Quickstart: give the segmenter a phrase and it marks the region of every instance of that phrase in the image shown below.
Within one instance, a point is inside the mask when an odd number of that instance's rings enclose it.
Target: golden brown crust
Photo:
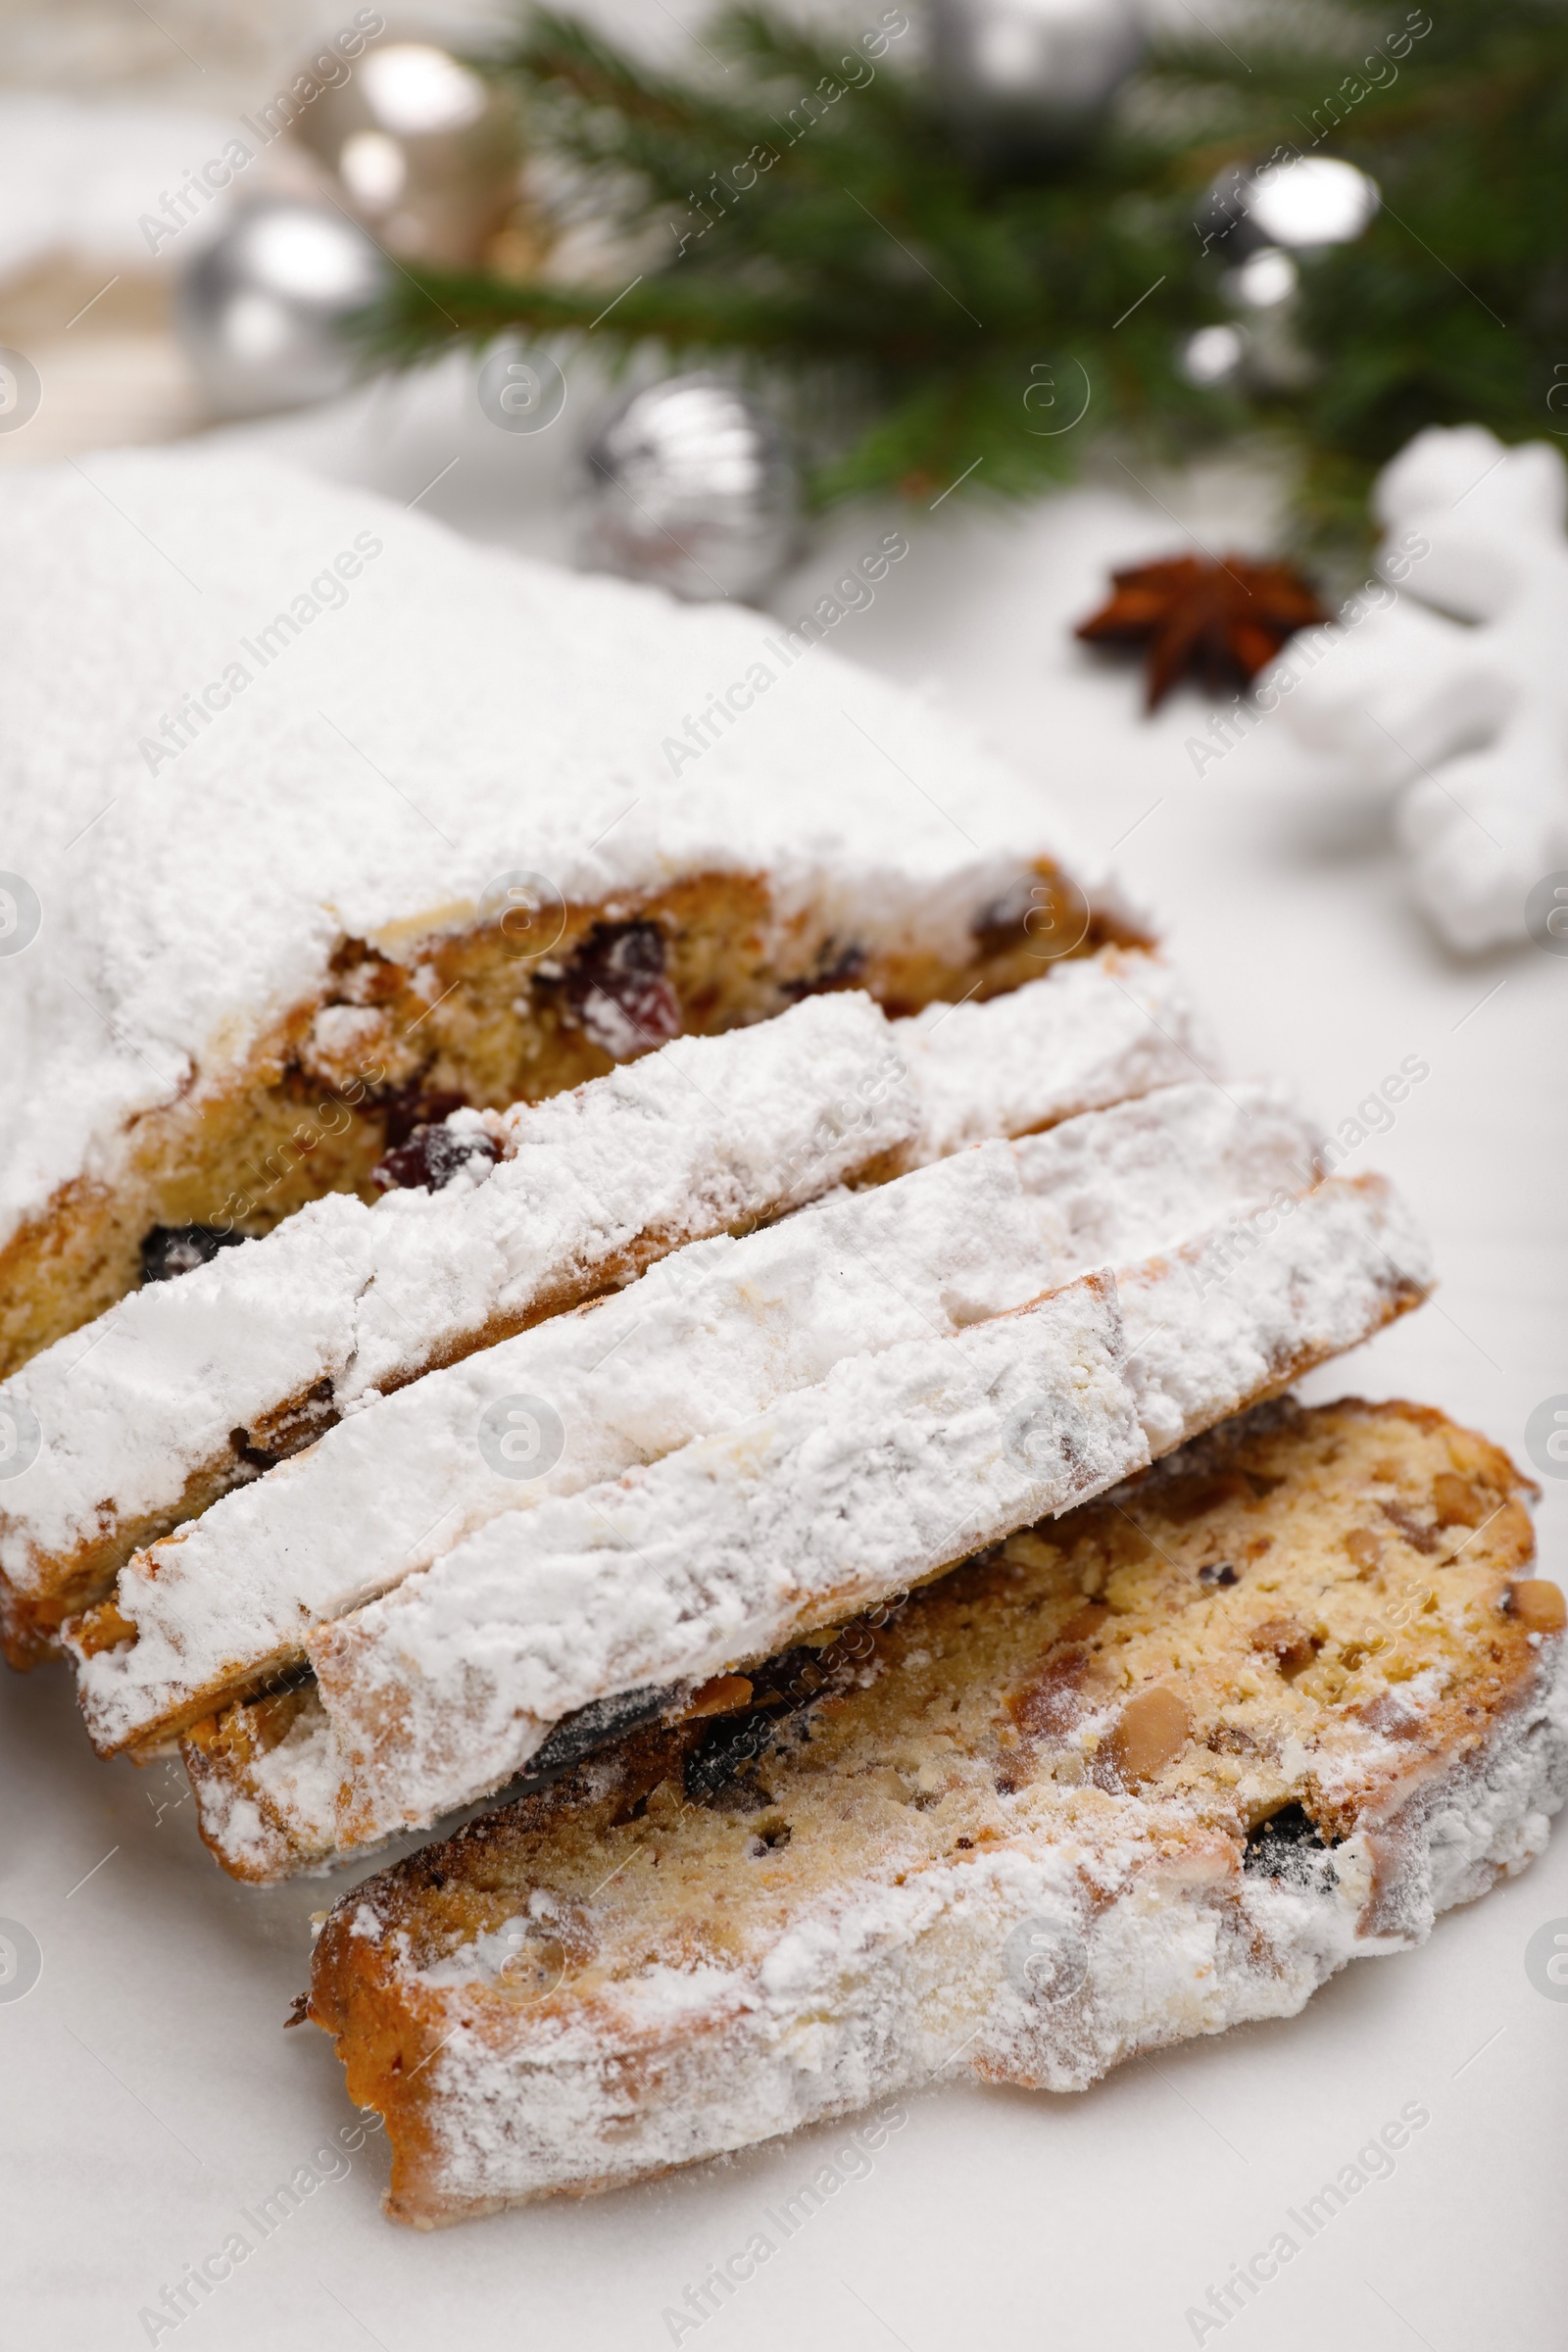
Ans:
[[[9,1665],[20,1672],[60,1653],[60,1634],[69,1622],[112,1590],[119,1569],[134,1552],[204,1511],[228,1492],[262,1474],[260,1464],[249,1463],[237,1448],[230,1463],[204,1465],[188,1479],[175,1506],[132,1520],[114,1518],[113,1531],[51,1562],[52,1580],[48,1591],[21,1592],[0,1573],[0,1649]]]
[[[425,2225],[488,2207],[451,2186],[438,2053],[458,2028],[501,2062],[549,2070],[568,2029],[573,2048],[600,2046],[633,2112],[642,2087],[694,2079],[696,2042],[721,2026],[698,2004],[639,2036],[620,1997],[653,1968],[748,1971],[846,1886],[892,1886],[996,1855],[1072,1848],[1090,1911],[1115,1894],[1114,1853],[1131,1839],[1154,1867],[1241,1891],[1245,1841],[1298,1806],[1315,1843],[1368,1832],[1377,1863],[1359,1932],[1392,1930],[1403,1854],[1423,1793],[1481,1770],[1542,1680],[1543,1637],[1509,1600],[1533,1553],[1523,1480],[1502,1451],[1427,1407],[1352,1400],[1307,1411],[1287,1399],[1226,1425],[1117,1493],[972,1561],[888,1617],[758,1671],[741,1714],[642,1733],[553,1786],[486,1816],[357,1888],[330,1916],[315,1955],[310,2015],[336,2037],[353,2098],[385,2114],[395,2158],[390,2211]],[[455,1964],[482,1937],[538,1910],[554,1940],[521,1951],[522,1978]],[[978,2072],[1043,2082],[1023,2060],[981,2056]],[[600,2181],[563,2170],[560,2184],[583,2191]]]
[[[240,1802],[248,1807],[256,1826],[246,1847],[248,1866],[220,1854],[232,1877],[262,1885],[320,1858],[301,1852],[289,1829],[280,1821],[249,1767],[277,1746],[295,1726],[303,1710],[316,1704],[313,1684],[294,1680],[273,1692],[219,1713],[208,1714],[187,1728],[179,1742],[179,1752],[198,1799],[208,1796],[208,1804],[198,1803],[198,1827],[211,1851],[218,1852],[208,1829],[209,1812]]]

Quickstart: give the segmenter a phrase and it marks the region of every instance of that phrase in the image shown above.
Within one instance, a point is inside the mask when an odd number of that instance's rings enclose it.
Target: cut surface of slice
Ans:
[[[329,1916],[315,1955],[310,2015],[336,2037],[351,2098],[385,2115],[394,2157],[389,2212],[429,2228],[556,2191],[603,2189],[849,2112],[953,2068],[994,2082],[1073,2091],[1138,2052],[1247,2020],[1290,2016],[1349,1958],[1396,1950],[1540,1850],[1568,1777],[1559,1591],[1536,1579],[1524,1483],[1499,1449],[1421,1406],[1348,1402],[1306,1410],[1285,1400],[1232,1422],[1104,1500],[1019,1536],[903,1603],[774,1659],[728,1692],[729,1713],[644,1733],[353,1889]]]
[[[681,1032],[710,1033],[772,1015],[802,996],[853,983],[897,1011],[1018,986],[1062,952],[1149,936],[1102,876],[1076,862],[1037,791],[919,699],[854,669],[824,646],[786,659],[755,614],[702,608],[483,549],[394,504],[232,451],[98,452],[90,464],[8,469],[1,485],[0,678],[8,719],[0,803],[19,916],[0,1004],[0,1052],[12,1109],[0,1133],[0,1369],[7,1372],[217,1231],[259,1234],[321,1193],[368,1188],[373,1163],[436,1103],[496,1107],[560,1092]]]
[[[1291,1185],[1312,1149],[1304,1121],[1269,1087],[1189,1084],[1067,1123],[1013,1147],[990,1143],[873,1190],[834,1200],[760,1233],[677,1251],[625,1291],[431,1375],[331,1430],[319,1445],[221,1501],[173,1541],[156,1544],[122,1571],[115,1601],[72,1637],[88,1655],[80,1681],[90,1731],[107,1747],[157,1738],[299,1660],[310,1633],[416,1573],[497,1515],[611,1478],[766,1408],[784,1391],[819,1380],[844,1356],[977,1322],[1105,1262],[1138,1260]],[[481,1441],[495,1418],[529,1397],[545,1408],[551,1458],[511,1462]]]

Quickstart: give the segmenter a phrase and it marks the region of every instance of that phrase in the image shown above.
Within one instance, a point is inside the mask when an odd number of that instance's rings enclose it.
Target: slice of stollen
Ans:
[[[1056,2091],[1081,2090],[1118,2062],[1182,2037],[1294,2013],[1345,1962],[1420,1942],[1439,1913],[1530,1862],[1568,1785],[1561,1592],[1534,1579],[1525,1485],[1502,1452],[1432,1410],[1348,1401],[1311,1410],[1276,1402],[1230,1424],[1104,1500],[1017,1538],[896,1607],[772,1661],[734,1691],[735,1713],[643,1735],[355,1887],[329,1916],[315,1955],[309,2015],[336,2037],[351,2098],[387,2118],[393,2217],[431,2228],[557,2191],[600,2190],[780,2134],[956,2074]]]
[[[681,1244],[779,1216],[846,1181],[861,1182],[939,1157],[985,1136],[1018,1135],[1191,1076],[1204,1065],[1192,1012],[1168,968],[1145,954],[1107,951],[992,1003],[946,1006],[892,1024],[863,994],[812,998],[774,1019],[716,1038],[687,1038],[562,1096],[498,1114],[458,1113],[441,1131],[442,1187],[394,1192],[375,1204],[334,1194],[180,1279],[150,1285],[36,1357],[0,1390],[0,1413],[40,1438],[31,1468],[0,1488],[0,1616],[14,1665],[39,1654],[64,1618],[106,1592],[123,1560],[382,1395],[622,1282]]]
[[[762,1421],[668,1457],[619,1505],[626,1482],[494,1521],[422,1575],[312,1639],[310,1656],[346,1771],[338,1805],[339,1842],[348,1846],[434,1819],[500,1787],[522,1767],[563,1716],[683,1677],[693,1684],[744,1666],[821,1622],[817,1587],[785,1511],[802,1477],[785,1458],[754,1471],[753,1447],[766,1444]],[[1330,1182],[1304,1199],[1211,1296],[1207,1283],[1232,1227],[1133,1271],[1123,1280],[1131,1389],[1149,1451],[1165,1450],[1365,1337],[1421,1294],[1403,1220],[1383,1192]],[[741,1548],[745,1524],[772,1580],[743,1619],[704,1616],[695,1594],[717,1588]],[[867,1442],[855,1418],[854,1366],[842,1366],[816,1395],[830,1423],[843,1415],[841,1463],[854,1464]],[[944,1562],[921,1554],[865,1600],[937,1572]],[[612,1640],[613,1592],[623,1583],[628,1634]],[[644,1504],[656,1482],[664,1495],[659,1511]],[[868,1482],[869,1500],[882,1512],[889,1500]],[[1006,1317],[979,1329],[1005,1336]]]
[[[820,1385],[793,1392],[732,1432],[695,1441],[645,1469],[493,1522],[427,1578],[387,1642],[368,1610],[348,1659],[322,1655],[330,1695],[357,1703],[357,1725],[392,1759],[408,1816],[418,1821],[483,1794],[516,1775],[565,1714],[680,1674],[699,1682],[939,1573],[1018,1526],[1098,1493],[1149,1460],[1126,1371],[1113,1278],[1104,1273],[948,1337],[908,1341],[841,1362]]]
[[[415,1574],[493,1517],[619,1474],[763,1409],[785,1391],[821,1379],[841,1357],[959,1327],[1034,1298],[1100,1263],[1134,1261],[1296,1183],[1312,1151],[1308,1129],[1272,1089],[1190,1084],[1068,1123],[1012,1148],[993,1143],[738,1240],[717,1240],[675,1253],[624,1291],[434,1373],[336,1427],[317,1446],[220,1501],[203,1517],[123,1568],[115,1600],[73,1634],[89,1731],[106,1751],[158,1739],[300,1661],[309,1633]],[[510,1413],[539,1433],[536,1457],[508,1458]]]
[[[308,1645],[320,1682],[231,1709],[197,1726],[183,1743],[205,1838],[224,1866],[239,1876],[263,1881],[321,1862],[460,1804],[484,1786],[486,1738],[509,1737],[508,1698],[496,1687],[495,1572],[527,1555],[529,1519],[508,1514],[385,1598],[321,1629]],[[1332,1180],[1300,1198],[1283,1194],[1224,1220],[1169,1253],[1124,1269],[1118,1281],[1129,1344],[1128,1377],[1151,1452],[1156,1455],[1364,1339],[1420,1299],[1431,1278],[1424,1248],[1389,1189],[1373,1177],[1354,1184]],[[705,1702],[677,1635],[648,1688],[592,1693],[550,1737],[574,1754],[651,1708]],[[1073,1197],[1105,1241],[1105,1200],[1087,1186]],[[1063,1129],[1052,1140],[1058,1162],[1069,1140],[1085,1176],[1085,1138]],[[1158,1132],[1146,1116],[1142,1143],[1152,1150]],[[1109,1117],[1132,1128],[1130,1108]],[[441,1673],[443,1641],[452,1672]]]

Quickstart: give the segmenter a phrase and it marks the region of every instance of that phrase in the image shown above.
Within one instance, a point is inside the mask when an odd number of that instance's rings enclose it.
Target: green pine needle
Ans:
[[[1510,441],[1557,430],[1547,400],[1568,377],[1568,11],[1559,0],[1455,0],[1387,19],[1296,0],[1226,24],[1226,38],[1165,44],[1075,149],[1028,182],[990,174],[966,154],[888,11],[885,54],[806,33],[758,6],[724,7],[702,33],[711,60],[686,76],[651,68],[568,17],[541,12],[486,70],[515,96],[528,145],[566,175],[565,216],[608,225],[632,256],[625,283],[572,285],[419,270],[403,273],[364,326],[369,354],[402,366],[507,335],[574,337],[620,363],[650,347],[671,365],[738,365],[782,401],[807,453],[810,496],[820,504],[893,488],[928,500],[947,486],[1021,497],[1067,477],[1098,435],[1166,460],[1242,431],[1274,436],[1298,452],[1304,527],[1320,534],[1355,524],[1369,475],[1424,424],[1478,419]],[[1298,383],[1217,392],[1191,384],[1179,357],[1196,328],[1229,318],[1224,241],[1204,250],[1210,185],[1281,153],[1344,156],[1373,174],[1385,203],[1360,240],[1304,257],[1296,333],[1309,361]]]

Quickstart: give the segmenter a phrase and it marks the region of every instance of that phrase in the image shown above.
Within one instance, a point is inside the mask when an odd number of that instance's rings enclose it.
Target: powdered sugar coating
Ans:
[[[1429,1249],[1399,1197],[1384,1178],[1370,1176],[1356,1180],[1329,1179],[1304,1196],[1277,1195],[1248,1216],[1234,1218],[1176,1251],[1170,1264],[1121,1269],[1118,1280],[1140,1416],[1156,1458],[1239,1408],[1372,1336],[1392,1315],[1420,1301],[1436,1281]]]
[[[1041,858],[1073,863],[1039,793],[917,699],[857,671],[821,646],[785,670],[752,613],[676,606],[654,591],[566,573],[470,545],[415,512],[253,458],[190,449],[98,454],[81,465],[6,469],[1,485],[0,668],[8,729],[0,785],[9,863],[38,894],[44,920],[0,991],[0,1054],[13,1109],[0,1136],[0,1242],[74,1177],[118,1184],[128,1117],[229,1081],[282,1013],[318,997],[336,942],[350,936],[393,955],[470,926],[490,886],[519,869],[543,874],[564,898],[589,906],[703,871],[764,877],[777,925],[806,912],[865,950],[920,945],[963,962],[976,925]],[[714,696],[750,674],[754,706],[694,763],[673,762],[664,747]],[[1097,874],[1079,865],[1076,881],[1099,908],[1114,903]]]
[[[373,1733],[390,1700],[406,1730],[399,1789],[418,1820],[486,1792],[519,1770],[560,1717],[605,1694],[666,1679],[669,1666],[697,1679],[929,1577],[1027,1521],[1071,1507],[1148,1462],[1148,1448],[1127,1389],[1113,1281],[1093,1275],[1031,1305],[946,1338],[913,1340],[841,1362],[819,1386],[794,1392],[736,1431],[698,1441],[620,1480],[493,1521],[451,1556],[446,1583],[425,1579],[370,1608],[347,1677],[325,1642],[315,1663],[354,1765],[374,1784]],[[403,1669],[389,1693],[367,1660]]]
[[[1430,1286],[1429,1253],[1399,1201],[1380,1180],[1331,1181],[1299,1198],[1281,1191],[1279,1180],[1298,1167],[1305,1129],[1267,1090],[1192,1088],[1163,1093],[1012,1148],[1030,1200],[1048,1201],[1062,1245],[1055,1280],[1081,1270],[1084,1240],[1122,1264],[1118,1282],[1129,1345],[1128,1374],[1152,1455],[1158,1456],[1332,1354],[1363,1341]],[[466,1576],[468,1546],[459,1546],[386,1600],[322,1629],[308,1645],[327,1685],[309,1700],[282,1748],[250,1760],[248,1782],[268,1799],[268,1820],[237,1812],[235,1787],[221,1772],[192,1767],[208,1841],[244,1876],[274,1877],[340,1846],[375,1838],[466,1798],[478,1769],[465,1749],[468,1693],[455,1682],[443,1685],[416,1639],[404,1603],[429,1607],[482,1647],[488,1596]],[[984,1224],[1023,1283],[1042,1271],[992,1174],[1004,1157],[996,1149],[973,1153],[857,1204],[827,1204],[790,1229],[803,1236],[874,1200],[884,1218],[904,1209],[899,1284],[906,1304],[956,1320],[1005,1304],[1005,1295],[946,1254],[964,1225]],[[918,1292],[917,1205],[949,1204],[948,1230],[929,1228],[931,1292]],[[1241,1209],[1160,1257],[1152,1254],[1198,1225],[1226,1180]],[[813,1315],[798,1300],[796,1332],[831,1331],[836,1285]],[[718,1251],[691,1251],[687,1264],[704,1288],[720,1278]],[[864,1331],[880,1299],[856,1286],[843,1308]],[[677,1643],[662,1661],[660,1680],[679,1680],[690,1668]],[[374,1744],[377,1770],[367,1778],[344,1750]],[[854,1251],[840,1251],[841,1281],[862,1262],[863,1231]],[[756,1275],[745,1288],[767,1297]],[[690,1334],[676,1352],[691,1359]]]
[[[243,1775],[221,1763],[215,1769],[204,1756],[187,1746],[185,1753],[203,1838],[236,1875],[259,1882],[287,1877],[304,1856],[324,1857],[334,1849],[343,1773],[335,1741],[313,1682],[300,1695],[299,1709],[281,1740],[254,1755]]]
[[[1218,1055],[1184,993],[1163,963],[1146,955],[1109,950],[1095,958],[1059,964],[1046,996],[1038,983],[982,1004],[936,1004],[896,1025],[900,1052],[907,1062],[923,1104],[919,1156],[937,1158],[996,1136],[1024,1135],[1051,1122],[1218,1071]]]
[[[764,1409],[784,1391],[821,1379],[840,1358],[994,1315],[1100,1263],[1135,1261],[1286,1187],[1311,1151],[1306,1126],[1271,1088],[1191,1084],[1071,1122],[1013,1147],[993,1143],[868,1192],[825,1202],[764,1232],[687,1247],[586,1312],[554,1320],[425,1378],[329,1432],[319,1445],[219,1502],[175,1541],[156,1544],[122,1571],[117,1603],[139,1632],[134,1646],[86,1661],[79,1681],[94,1737],[118,1743],[230,1672],[236,1662],[266,1660],[441,1556],[492,1517],[611,1477]],[[544,1397],[561,1419],[566,1442],[561,1460],[534,1481],[504,1479],[480,1454],[474,1433],[485,1408],[510,1396]]]
[[[497,1518],[428,1571],[315,1638],[309,1647],[345,1778],[338,1827],[344,1843],[423,1823],[499,1786],[532,1754],[552,1720],[568,1709],[542,1695],[587,1674],[573,1708],[610,1691],[702,1676],[784,1645],[797,1628],[787,1600],[761,1632],[725,1622],[707,1640],[688,1607],[635,1653],[637,1665],[595,1683],[590,1660],[623,1654],[643,1621],[642,1572],[655,1559],[655,1538],[633,1540],[639,1570],[620,1590],[611,1573],[586,1604],[554,1568],[549,1528],[532,1513]],[[1356,1186],[1332,1180],[1276,1215],[1272,1247],[1243,1259],[1211,1298],[1232,1227],[1219,1227],[1172,1255],[1120,1273],[1130,1390],[1151,1459],[1166,1452],[1318,1362],[1367,1337],[1430,1279],[1424,1249],[1397,1202],[1376,1179]],[[735,1489],[709,1444],[668,1458],[662,1472],[683,1498],[682,1541],[699,1559],[714,1520],[721,1552]],[[613,1515],[609,1487],[580,1496],[575,1524],[589,1538]],[[900,1579],[892,1576],[849,1602],[883,1598]],[[553,1686],[539,1670],[541,1652],[564,1681]],[[780,1541],[775,1564],[788,1583],[789,1555]]]
[[[445,1191],[394,1193],[375,1205],[331,1197],[174,1283],[149,1287],[39,1354],[0,1390],[30,1413],[46,1436],[40,1457],[0,1502],[0,1570],[22,1592],[48,1592],[84,1544],[101,1548],[110,1567],[219,1493],[250,1476],[230,1440],[237,1429],[268,1446],[268,1417],[315,1393],[324,1421],[406,1382],[429,1363],[460,1355],[510,1315],[581,1297],[678,1243],[791,1208],[890,1152],[923,1163],[974,1138],[1027,1132],[1192,1075],[1203,1048],[1190,1004],[1170,968],[1143,953],[1108,950],[998,1000],[891,1023],[860,994],[812,999],[773,1020],[718,1040],[684,1039],[550,1102],[482,1117],[506,1157],[493,1174],[483,1157]]]
[[[494,1167],[480,1156],[444,1189],[392,1192],[374,1205],[331,1196],[177,1281],[150,1286],[34,1358],[0,1393],[27,1409],[47,1436],[39,1458],[0,1510],[0,1568],[20,1591],[47,1588],[54,1561],[123,1527],[160,1533],[198,1475],[235,1485],[246,1476],[230,1433],[260,1431],[279,1408],[315,1393],[329,1419],[480,1342],[489,1328],[571,1302],[635,1270],[644,1256],[790,1209],[913,1140],[920,1109],[880,1008],[860,994],[810,999],[773,1020],[715,1039],[688,1038],[563,1096],[488,1121],[505,1155]]]

